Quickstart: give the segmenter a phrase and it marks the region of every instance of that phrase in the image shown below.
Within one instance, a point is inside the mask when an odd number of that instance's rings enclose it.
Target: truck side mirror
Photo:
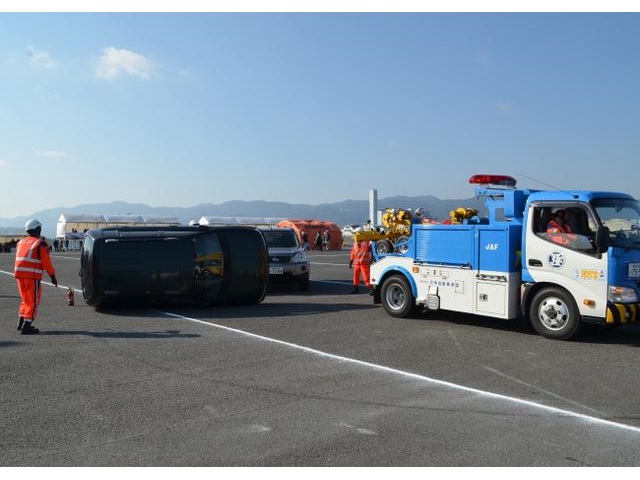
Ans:
[[[605,226],[602,226],[597,229],[596,233],[595,242],[598,253],[604,253],[608,250],[609,244],[609,239],[610,233],[609,228]]]

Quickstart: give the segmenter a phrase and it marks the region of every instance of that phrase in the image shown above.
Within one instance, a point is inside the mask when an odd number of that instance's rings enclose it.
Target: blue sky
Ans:
[[[432,195],[442,198],[464,198],[474,195],[467,178],[477,172],[515,175],[520,186],[620,190],[639,196],[637,163],[640,157],[640,13],[159,13],[0,13],[0,168],[2,187],[1,217],[23,216],[44,209],[118,200],[160,206],[189,206],[233,200],[264,200],[314,204],[368,198],[369,188],[377,188],[379,198],[397,195]]]

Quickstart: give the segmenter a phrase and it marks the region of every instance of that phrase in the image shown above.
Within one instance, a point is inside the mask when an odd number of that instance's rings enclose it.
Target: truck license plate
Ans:
[[[630,263],[628,267],[628,276],[631,278],[639,278],[640,276],[640,263]]]
[[[278,274],[283,274],[283,267],[281,266],[270,266],[269,269],[269,274],[275,274],[280,275]]]

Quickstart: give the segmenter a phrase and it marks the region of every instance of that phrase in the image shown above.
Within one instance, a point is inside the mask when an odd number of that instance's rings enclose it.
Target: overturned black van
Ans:
[[[82,248],[80,274],[84,299],[87,304],[98,308],[107,306],[136,303],[178,302],[193,301],[206,304],[216,303],[255,304],[264,300],[268,279],[268,258],[267,247],[263,234],[257,229],[249,227],[119,227],[88,230]]]

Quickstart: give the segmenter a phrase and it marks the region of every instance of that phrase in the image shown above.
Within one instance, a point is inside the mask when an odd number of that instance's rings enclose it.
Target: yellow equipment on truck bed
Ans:
[[[422,209],[418,208],[413,213],[411,209],[391,208],[386,208],[382,216],[382,222],[384,229],[372,229],[359,231],[354,234],[354,241],[371,241],[374,254],[379,255],[389,253],[394,251],[404,253],[407,240],[411,233],[411,223],[432,223],[432,221],[423,216]]]

